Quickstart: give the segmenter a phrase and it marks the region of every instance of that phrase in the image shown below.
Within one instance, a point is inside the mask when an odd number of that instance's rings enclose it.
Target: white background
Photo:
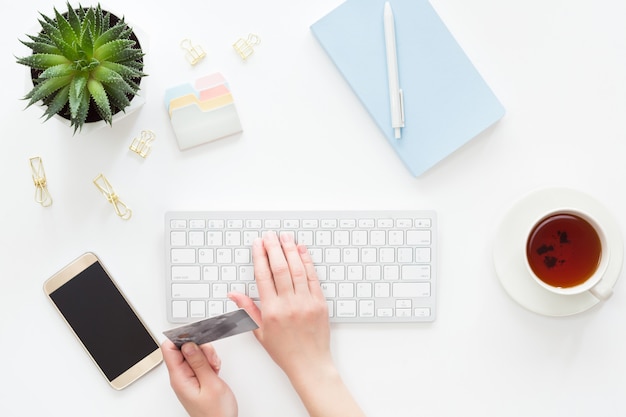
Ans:
[[[566,186],[588,193],[610,209],[623,233],[626,221],[624,182],[626,175],[626,3],[618,0],[566,1],[431,0],[437,11],[507,110],[505,118],[418,179],[410,176],[308,29],[311,24],[340,4],[340,0],[297,1],[263,0],[153,2],[110,0],[103,4],[146,33],[145,106],[122,121],[91,134],[75,135],[57,120],[40,123],[40,108],[25,109],[26,70],[13,59],[28,52],[17,40],[37,29],[37,12],[52,13],[51,1],[11,2],[0,27],[3,85],[1,105],[0,204],[0,357],[2,361],[0,416],[185,416],[169,385],[164,365],[121,392],[113,391],[99,374],[43,294],[42,282],[84,251],[96,251],[155,334],[172,326],[165,319],[163,216],[166,210],[329,209],[435,209],[439,215],[439,253],[438,320],[429,325],[332,325],[332,349],[336,362],[357,399],[369,416],[623,416],[626,412],[626,287],[618,280],[613,297],[601,306],[569,318],[548,318],[526,310],[509,297],[498,281],[492,262],[493,237],[500,217],[525,193],[547,186]],[[241,135],[183,152],[178,151],[162,100],[165,88],[220,70],[230,83],[245,132]],[[306,416],[286,378],[249,333],[215,343],[223,362],[222,375],[238,396],[241,416]],[[28,158],[42,156],[54,204],[46,209],[35,203]],[[119,219],[91,181],[102,171],[134,213],[129,222]],[[132,138],[146,128],[158,133],[151,155],[144,161],[127,149]],[[236,39],[253,31],[263,39],[252,57],[244,64],[230,46]],[[187,37],[207,50],[206,60],[192,68],[185,60],[179,42]]]

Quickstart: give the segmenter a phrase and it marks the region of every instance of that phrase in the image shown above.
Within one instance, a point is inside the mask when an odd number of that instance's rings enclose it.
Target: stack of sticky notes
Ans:
[[[224,77],[219,72],[196,79],[194,83],[188,83],[167,89],[165,93],[165,103],[180,151],[199,145],[242,132],[242,128],[232,95]]]

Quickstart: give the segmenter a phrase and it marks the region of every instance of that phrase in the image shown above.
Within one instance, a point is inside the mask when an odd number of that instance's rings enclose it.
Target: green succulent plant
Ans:
[[[124,22],[124,18],[118,18],[103,10],[99,4],[95,7],[73,7],[67,2],[67,13],[60,14],[54,7],[54,19],[41,13],[42,18],[38,20],[42,28],[37,35],[28,35],[29,41],[20,41],[33,51],[31,55],[17,59],[18,63],[30,67],[33,75],[33,89],[23,98],[28,101],[27,107],[40,101],[47,107],[43,116],[47,120],[57,113],[69,119],[75,131],[81,129],[91,111],[95,110],[101,119],[112,125],[112,115],[128,107],[133,96],[137,94],[143,73],[143,52],[137,42],[132,39],[133,30]]]

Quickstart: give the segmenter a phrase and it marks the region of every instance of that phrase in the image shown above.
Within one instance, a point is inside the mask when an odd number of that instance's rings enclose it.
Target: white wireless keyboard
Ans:
[[[266,211],[244,212],[202,212],[181,211],[165,213],[167,317],[170,322],[183,323],[217,315],[238,308],[227,297],[227,292],[236,291],[246,294],[258,302],[258,292],[254,277],[251,255],[251,246],[254,239],[269,230],[282,234],[291,233],[297,242],[305,244],[310,252],[327,302],[331,322],[371,323],[378,322],[429,322],[435,319],[436,305],[437,249],[437,220],[435,211]]]

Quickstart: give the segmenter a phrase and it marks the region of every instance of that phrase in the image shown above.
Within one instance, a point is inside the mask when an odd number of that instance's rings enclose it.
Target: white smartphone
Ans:
[[[95,254],[89,252],[82,255],[50,278],[44,284],[44,291],[57,309],[94,362],[113,388],[121,390],[163,361],[159,344],[120,290]]]

